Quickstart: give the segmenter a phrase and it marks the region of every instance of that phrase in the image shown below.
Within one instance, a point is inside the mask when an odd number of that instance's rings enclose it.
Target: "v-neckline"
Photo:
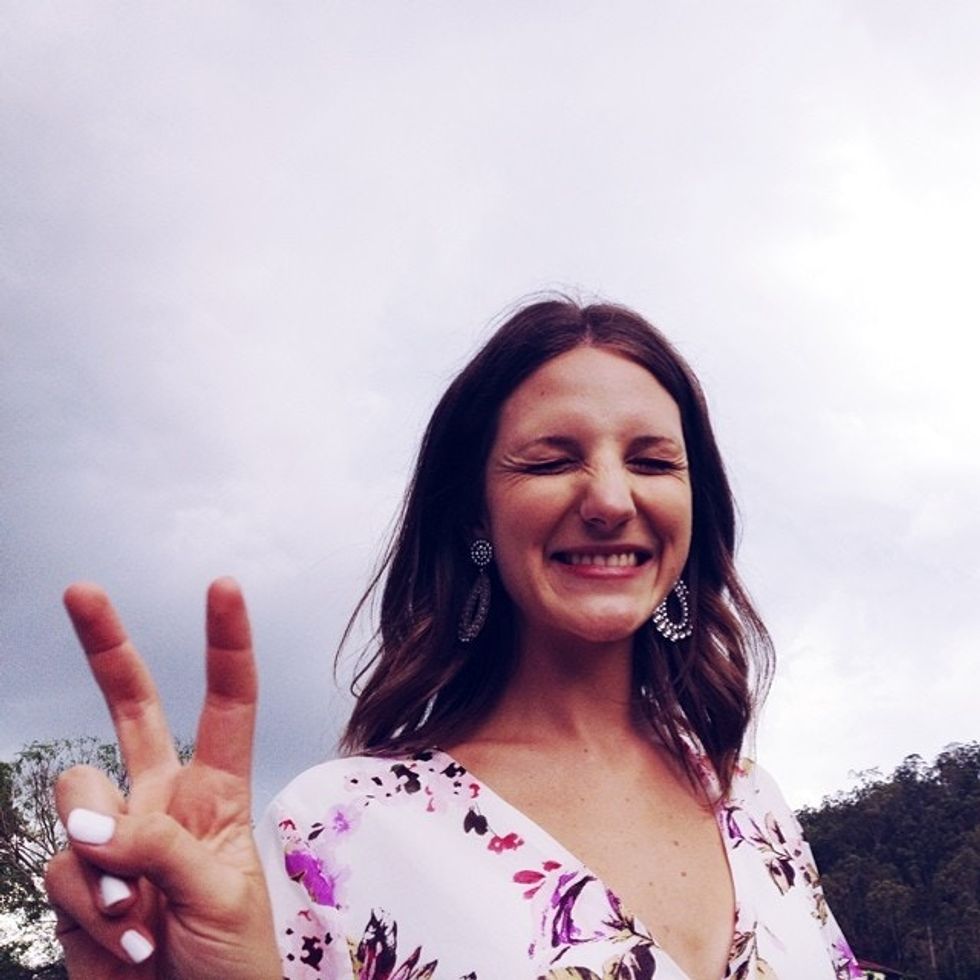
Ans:
[[[555,855],[566,858],[568,866],[575,868],[594,879],[600,887],[610,895],[633,921],[639,930],[653,942],[658,952],[677,971],[679,979],[690,980],[689,976],[664,947],[654,933],[640,917],[634,914],[630,908],[608,884],[580,858],[537,821],[497,791],[482,778],[444,749],[433,749],[448,763],[464,771],[479,787],[478,799],[490,801],[495,807],[511,814],[519,824],[531,830],[532,834],[521,833],[521,837],[535,837],[535,849],[545,860]],[[747,917],[738,891],[731,842],[723,824],[723,800],[713,807],[715,825],[721,839],[733,895],[734,913],[725,972],[718,980],[725,980],[738,952],[736,945],[739,935],[743,932]]]

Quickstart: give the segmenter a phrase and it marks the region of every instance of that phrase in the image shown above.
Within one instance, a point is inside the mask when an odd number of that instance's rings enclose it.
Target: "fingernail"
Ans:
[[[124,951],[134,964],[142,963],[151,956],[154,950],[152,943],[136,930],[131,929],[124,932],[119,940]]]
[[[100,895],[104,906],[109,909],[114,905],[127,899],[133,894],[126,881],[111,875],[105,874],[100,877],[99,882]]]
[[[82,808],[76,808],[69,813],[67,821],[67,830],[71,839],[79,843],[92,844],[104,844],[111,840],[115,830],[116,821],[111,817]]]

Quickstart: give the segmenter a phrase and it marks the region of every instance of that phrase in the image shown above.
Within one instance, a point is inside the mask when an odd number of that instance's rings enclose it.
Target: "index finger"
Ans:
[[[198,727],[195,761],[248,780],[250,776],[258,687],[250,628],[243,596],[236,582],[229,577],[212,582],[207,595],[207,691]]]
[[[177,758],[168,724],[152,677],[126,633],[119,617],[104,590],[91,583],[75,583],[64,593],[64,602],[79,640],[87,656],[90,668],[107,704],[128,773],[133,781],[149,769],[176,765]]]

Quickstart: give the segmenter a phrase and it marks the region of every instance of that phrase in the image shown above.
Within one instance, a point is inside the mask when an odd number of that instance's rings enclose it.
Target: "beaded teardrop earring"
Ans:
[[[693,633],[693,626],[690,614],[688,595],[688,590],[683,580],[678,580],[671,593],[658,606],[653,613],[652,620],[653,624],[659,633],[667,640],[673,642],[689,638]],[[673,621],[669,618],[668,607],[668,601],[672,594],[680,607],[682,615],[680,623]]]
[[[479,538],[472,543],[470,550],[470,557],[478,569],[478,575],[464,605],[458,626],[458,637],[461,643],[469,643],[477,637],[485,624],[489,612],[491,593],[491,584],[486,569],[493,557],[493,546],[487,539]]]

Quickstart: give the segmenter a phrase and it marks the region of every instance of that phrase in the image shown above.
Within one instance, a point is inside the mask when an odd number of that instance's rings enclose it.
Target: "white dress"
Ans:
[[[316,766],[295,779],[273,802],[255,830],[269,886],[285,979],[292,980],[600,980],[688,980],[647,929],[594,874],[543,829],[480,782],[444,752],[434,751],[403,758],[350,757]],[[715,808],[736,893],[736,917],[726,979],[833,980],[864,977],[825,902],[809,848],[771,776],[748,762],[737,770],[729,796]]]

